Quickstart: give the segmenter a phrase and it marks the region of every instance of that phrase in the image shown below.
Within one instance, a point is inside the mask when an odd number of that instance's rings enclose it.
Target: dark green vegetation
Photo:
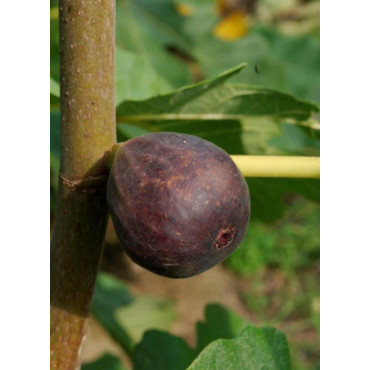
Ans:
[[[243,282],[239,294],[254,318],[255,322],[279,328],[288,336],[294,368],[301,369],[312,368],[319,360],[319,349],[318,338],[320,330],[320,281],[319,277],[320,263],[320,207],[316,202],[308,201],[300,196],[290,196],[283,199],[285,207],[284,216],[271,223],[265,223],[257,220],[251,221],[247,236],[237,250],[226,261],[226,266],[237,274],[238,278]]]
[[[173,1],[117,0],[116,94],[117,132],[118,141],[125,141],[146,133],[166,131],[190,134],[209,140],[230,154],[277,155],[319,155],[320,140],[317,128],[317,104],[319,100],[319,70],[318,1],[291,1],[296,5],[283,9],[266,1],[256,1],[256,7],[248,11],[250,32],[234,42],[225,42],[214,37],[211,30],[220,17],[214,10],[214,1],[183,1],[194,8],[193,15],[186,17],[177,13]],[[237,250],[225,261],[223,273],[235,283],[229,285],[244,308],[243,314],[236,315],[234,305],[227,309],[221,292],[217,301],[223,305],[204,306],[205,318],[192,328],[196,338],[193,346],[172,332],[175,318],[182,319],[173,301],[167,297],[141,294],[139,289],[132,293],[130,280],[124,282],[103,274],[99,277],[93,304],[93,315],[129,357],[125,367],[116,356],[106,355],[88,365],[85,369],[123,369],[132,366],[136,369],[159,369],[212,368],[212,361],[224,361],[232,352],[231,369],[249,368],[241,366],[237,354],[252,351],[257,357],[252,359],[272,369],[290,369],[289,356],[294,369],[315,369],[319,361],[319,180],[249,178],[248,182],[251,199],[251,219],[247,236]],[[53,9],[51,20],[51,165],[52,217],[53,213],[59,163],[59,90],[57,18]],[[205,79],[210,81],[179,90],[185,85]],[[249,65],[238,73],[239,68],[230,69],[245,62]],[[261,329],[266,325],[274,327],[286,334],[287,342],[281,332],[274,329]],[[206,279],[210,271],[201,275]]]
[[[107,195],[108,204],[117,235],[129,256],[140,265],[158,274],[175,278],[189,277],[200,273],[212,267],[227,257],[239,245],[245,234],[250,212],[249,192],[245,180],[227,153],[212,143],[191,135],[170,133],[152,133],[130,140],[120,146],[115,155],[108,182]]]

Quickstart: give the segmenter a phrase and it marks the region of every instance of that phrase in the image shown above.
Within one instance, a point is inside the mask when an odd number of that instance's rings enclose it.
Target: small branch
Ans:
[[[263,156],[241,155],[232,155],[231,157],[234,161],[244,177],[269,177],[292,178],[320,178],[320,157],[302,157],[280,156]]]

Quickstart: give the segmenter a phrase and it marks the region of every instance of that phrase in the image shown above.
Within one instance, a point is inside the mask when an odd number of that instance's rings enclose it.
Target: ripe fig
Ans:
[[[109,207],[116,233],[126,252],[136,263],[157,274],[174,278],[184,278],[198,274],[212,267],[223,260],[239,245],[245,234],[249,220],[250,208],[249,191],[245,180],[228,154],[217,146],[201,138],[189,135],[163,132],[144,135],[130,140],[120,146],[114,157],[108,182],[107,197]]]

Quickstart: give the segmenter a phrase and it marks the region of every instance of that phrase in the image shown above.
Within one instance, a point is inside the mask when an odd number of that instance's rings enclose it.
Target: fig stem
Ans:
[[[113,145],[109,153],[108,153],[106,165],[109,170],[109,172],[112,166],[113,161],[117,151],[124,143],[120,142],[122,143],[118,143],[114,145]]]
[[[242,155],[231,155],[231,157],[241,172],[244,177],[268,177],[291,178],[320,178],[320,157],[286,156],[264,156]]]

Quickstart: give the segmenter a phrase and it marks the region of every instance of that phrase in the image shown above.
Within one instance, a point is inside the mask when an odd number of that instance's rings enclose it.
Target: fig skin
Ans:
[[[183,278],[196,275],[212,267],[226,258],[241,242],[248,226],[250,210],[250,200],[248,187],[245,180],[231,158],[224,150],[205,140],[191,135],[161,132],[144,135],[127,141],[118,148],[111,167],[107,190],[107,200],[116,234],[128,255],[139,265],[157,274],[173,278]]]

